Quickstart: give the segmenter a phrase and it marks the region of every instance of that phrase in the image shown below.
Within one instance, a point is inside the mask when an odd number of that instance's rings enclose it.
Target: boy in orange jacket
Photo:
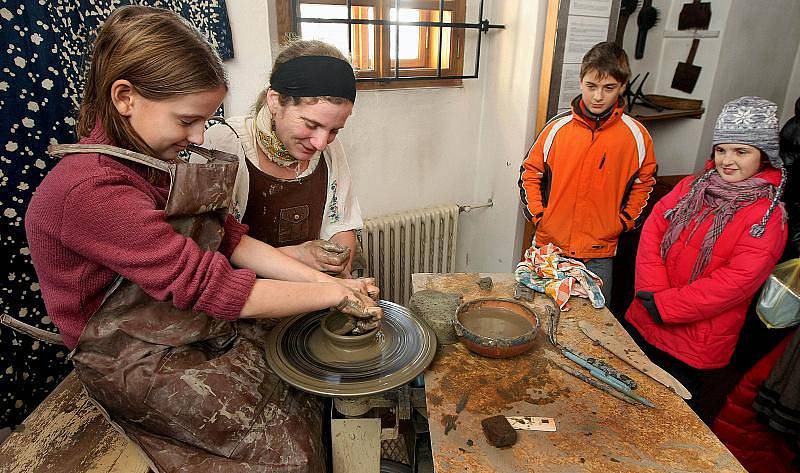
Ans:
[[[593,46],[583,58],[580,71],[581,94],[572,101],[571,111],[560,114],[549,121],[540,133],[521,166],[519,184],[524,214],[535,226],[534,242],[539,247],[551,242],[562,249],[567,257],[583,260],[588,268],[603,280],[602,292],[608,304],[612,283],[612,257],[616,254],[618,235],[636,227],[655,182],[656,163],[652,148],[652,139],[642,124],[624,113],[624,101],[622,97],[630,72],[627,55],[622,48],[610,41]]]

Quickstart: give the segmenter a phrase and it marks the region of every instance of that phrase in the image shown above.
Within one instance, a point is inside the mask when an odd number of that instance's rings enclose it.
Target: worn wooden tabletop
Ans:
[[[0,445],[0,473],[144,473],[149,471],[148,463],[139,450],[105,420],[100,412],[89,400],[73,372],[30,414],[22,426]]]
[[[573,297],[570,301],[571,310],[561,314],[557,338],[561,343],[586,355],[606,361],[638,382],[637,392],[656,403],[655,409],[625,403],[573,377],[557,367],[556,362],[581,370],[548,344],[546,331],[547,321],[543,321],[534,348],[526,354],[504,360],[481,357],[466,350],[460,343],[440,347],[432,364],[425,373],[426,396],[435,472],[500,472],[507,473],[528,471],[551,472],[597,471],[694,472],[745,472],[736,459],[676,394],[632,368],[588,339],[577,326],[578,320],[587,320],[607,330],[615,330],[621,340],[631,340],[607,309],[593,309],[587,301]],[[512,274],[439,274],[419,273],[412,276],[413,292],[426,289],[463,295],[465,301],[478,297],[512,297],[515,284]],[[556,418],[557,432],[519,431],[515,446],[499,449],[489,445],[482,431],[481,419],[500,414]],[[481,290],[476,283],[479,277],[491,276],[495,284],[490,291]],[[533,304],[541,306],[542,296],[538,294]]]

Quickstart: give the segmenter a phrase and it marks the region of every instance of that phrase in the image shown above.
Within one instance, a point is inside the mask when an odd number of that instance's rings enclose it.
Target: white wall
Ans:
[[[770,100],[782,106],[786,99],[789,82],[800,42],[800,29],[797,24],[800,17],[800,3],[796,0],[733,1],[723,36],[723,42],[713,92],[708,102],[708,113],[715,118],[726,102],[744,95],[756,95]],[[705,160],[703,150],[710,151],[714,125],[714,120],[707,120],[704,126],[697,163],[698,168]]]
[[[339,136],[347,152],[361,206],[365,217],[445,203],[482,203],[493,197],[495,207],[462,214],[456,267],[458,271],[511,271],[518,258],[522,226],[517,187],[517,171],[532,133],[532,119],[542,42],[545,0],[486,0],[485,9],[491,22],[506,24],[506,30],[492,31],[483,37],[480,78],[464,80],[463,87],[369,91],[359,91],[353,114]],[[271,65],[270,37],[274,38],[274,18],[269,18],[267,0],[228,3],[236,59],[226,64],[232,86],[225,103],[227,116],[245,114],[266,82]]]
[[[533,139],[546,11],[546,1],[503,1],[497,0],[489,11],[493,21],[507,25],[502,33],[488,36],[485,45],[485,60],[482,65],[483,99],[480,111],[480,144],[477,159],[476,178],[472,198],[476,203],[491,197],[495,205],[491,208],[478,210],[462,216],[464,234],[462,247],[466,252],[459,252],[459,264],[468,271],[512,271],[519,260],[524,224],[517,184],[519,169],[525,153]]]
[[[793,71],[788,84],[786,96],[783,106],[781,109],[782,113],[781,124],[783,124],[794,115],[795,109],[795,103],[800,95],[800,48],[799,46],[794,63]]]
[[[693,94],[686,94],[670,87],[677,62],[685,62],[692,42],[691,38],[663,38],[664,30],[677,30],[678,16],[687,0],[655,0],[652,4],[662,12],[659,24],[649,32],[645,57],[641,60],[632,59],[631,66],[634,72],[652,72],[643,92],[703,99],[706,112],[701,119],[677,119],[646,124],[654,140],[654,148],[661,175],[688,174],[701,167],[709,154],[715,119],[725,102],[746,95],[758,95],[776,102],[782,109],[791,91],[789,85],[791,80],[797,97],[800,87],[796,64],[800,34],[797,21],[800,16],[800,3],[796,0],[715,0],[711,2],[712,13],[709,31],[720,31],[719,38],[701,38],[694,64],[703,67]],[[631,17],[626,31],[625,48],[632,57],[637,29],[635,20],[637,12]]]
[[[234,50],[234,58],[225,62],[229,78],[229,92],[224,102],[226,116],[234,116],[247,114],[259,93],[266,84],[273,59],[270,38],[271,23],[268,13],[268,0],[238,0],[226,2],[231,27]]]

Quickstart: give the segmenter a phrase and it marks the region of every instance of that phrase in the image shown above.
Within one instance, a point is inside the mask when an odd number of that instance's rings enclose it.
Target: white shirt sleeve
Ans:
[[[329,239],[338,232],[359,229],[363,227],[363,221],[359,204],[354,191],[349,167],[343,147],[338,139],[330,143],[323,154],[328,168],[328,186],[325,206],[320,234],[320,239]]]

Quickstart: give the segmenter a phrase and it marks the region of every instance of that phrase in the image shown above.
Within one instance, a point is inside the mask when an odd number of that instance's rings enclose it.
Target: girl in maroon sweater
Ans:
[[[47,309],[73,355],[77,373],[90,395],[148,454],[155,470],[235,471],[245,463],[288,471],[317,471],[322,469],[321,410],[313,397],[292,390],[270,373],[258,342],[242,336],[244,326],[236,319],[281,317],[335,306],[361,320],[363,326],[375,325],[382,312],[368,295],[377,293],[370,280],[339,280],[317,271],[246,235],[247,227],[236,222],[224,207],[224,163],[207,167],[179,162],[177,155],[191,144],[202,145],[205,121],[218,109],[228,89],[220,57],[197,31],[173,12],[133,5],[115,10],[98,33],[84,92],[78,127],[81,149],[54,152],[64,156],[38,188],[27,211],[25,224],[31,253]],[[220,174],[207,189],[179,185],[182,169]],[[354,78],[339,78],[355,94]],[[90,148],[86,145],[110,145],[116,148]],[[159,171],[173,165],[173,175]],[[125,156],[137,153],[136,162]]]

